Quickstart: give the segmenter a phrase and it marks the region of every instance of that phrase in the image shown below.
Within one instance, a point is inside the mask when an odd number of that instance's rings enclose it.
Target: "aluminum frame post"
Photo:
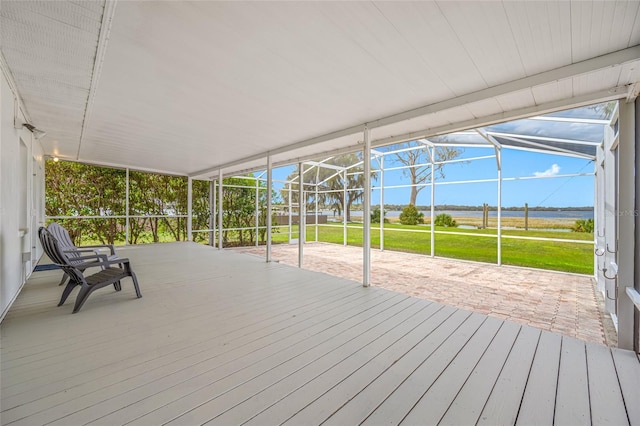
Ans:
[[[634,346],[634,323],[635,307],[633,302],[627,295],[626,289],[629,287],[634,288],[635,261],[635,185],[635,107],[634,103],[619,101],[619,123],[618,166],[618,208],[617,217],[618,245],[617,249],[618,276],[616,281],[618,326],[618,348],[632,350]]]
[[[188,177],[187,186],[188,184],[187,193],[187,241],[193,241],[193,231],[192,227],[193,223],[192,219],[193,211],[193,181],[192,177]]]
[[[288,236],[289,244],[291,244],[292,236],[292,183],[288,182],[289,186],[288,197]]]
[[[215,195],[216,197],[215,188],[215,180],[211,179],[209,185],[209,207],[210,211],[209,218],[209,229],[210,227],[209,236],[209,246],[215,246],[215,236],[216,222],[215,218],[216,204]]]
[[[319,205],[318,200],[318,190],[319,174],[320,166],[316,166],[317,169],[315,185],[315,242],[318,242],[318,234],[319,230],[318,225],[318,209]]]
[[[596,158],[594,166],[595,181],[594,188],[594,272],[598,291],[604,292],[604,279],[600,266],[601,262],[604,262],[605,242],[605,215],[604,178],[605,174],[603,166],[604,157],[603,146],[597,146],[596,153]]]
[[[431,218],[430,233],[431,257],[435,257],[435,193],[435,147],[432,147],[430,156],[431,162],[431,193],[430,195],[431,199],[430,214]]]
[[[604,147],[603,151],[604,155],[604,227],[605,225],[604,238],[603,275],[605,308],[610,314],[617,328],[616,277],[609,279],[606,278],[604,269],[611,270],[611,263],[618,263],[617,254],[618,241],[617,228],[617,213],[616,195],[618,191],[617,183],[616,155],[620,156],[617,148],[619,144],[619,133],[614,132],[614,123],[619,120],[618,111],[616,108],[611,119],[610,125],[605,126],[604,139]]]
[[[256,189],[255,196],[255,212],[254,216],[255,224],[255,246],[258,247],[259,245],[258,241],[259,237],[259,178],[255,178]]]
[[[502,252],[501,248],[502,244],[502,230],[501,223],[502,215],[501,211],[502,203],[502,170],[501,149],[496,146],[496,156],[498,163],[498,178],[497,201],[497,265],[500,266],[502,265]]]
[[[266,223],[267,228],[266,241],[266,262],[272,262],[272,253],[271,249],[272,237],[272,183],[272,160],[270,154],[267,157],[267,200]]]
[[[363,166],[364,178],[363,211],[363,287],[370,287],[371,251],[371,219],[370,215],[371,211],[371,149],[370,132],[369,128],[365,125],[364,134]]]
[[[126,196],[125,203],[125,207],[126,213],[125,224],[126,228],[125,235],[125,245],[129,245],[130,237],[130,199],[129,201],[130,195],[130,175],[129,177],[130,172],[129,168],[126,168],[126,186],[125,193],[126,191],[125,198]]]
[[[347,247],[347,176],[347,171],[346,167],[344,171],[343,188],[343,213],[342,211],[343,217],[343,245]]]
[[[298,267],[301,268],[303,267],[303,256],[304,242],[306,234],[305,211],[304,193],[303,176],[304,172],[303,167],[304,166],[301,161],[298,165],[299,174],[298,203],[299,224],[298,241]]]
[[[379,231],[380,235],[379,237],[380,241],[379,246],[380,251],[384,251],[384,159],[384,155],[379,156],[380,174],[380,214]]]
[[[218,175],[218,196],[217,200],[218,204],[218,249],[221,250],[223,249],[223,172],[220,168]]]

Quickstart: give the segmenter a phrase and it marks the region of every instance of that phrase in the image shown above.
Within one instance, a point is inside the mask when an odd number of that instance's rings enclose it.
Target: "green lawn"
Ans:
[[[567,242],[527,240],[502,238],[502,264],[586,274],[593,274],[593,245]],[[497,238],[488,236],[484,237],[475,235],[498,235],[495,229],[478,230],[436,227],[436,231],[454,232],[455,234],[435,234],[436,256],[492,263],[497,263]],[[394,224],[385,224],[384,244],[385,249],[423,254],[430,254],[431,250],[429,226],[406,226]],[[517,236],[592,241],[594,234],[546,231],[503,230],[503,236]],[[318,241],[343,244],[343,231],[342,226],[318,226]],[[347,230],[347,244],[362,246],[362,224],[352,223]],[[286,242],[288,238],[287,228],[281,228],[279,232],[273,234],[273,242]],[[379,248],[379,227],[376,224],[371,233],[372,247]],[[307,225],[306,241],[315,241],[315,225]],[[297,238],[297,227],[295,225],[293,238]],[[405,232],[410,230],[427,232]]]

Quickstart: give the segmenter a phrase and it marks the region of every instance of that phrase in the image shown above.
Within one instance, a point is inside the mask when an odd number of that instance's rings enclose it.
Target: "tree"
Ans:
[[[435,147],[434,169],[431,168],[430,148],[418,142],[407,142],[396,145],[397,149],[415,147],[419,147],[416,149],[394,153],[395,159],[408,168],[403,169],[404,175],[410,178],[411,184],[411,192],[409,204],[416,205],[417,195],[426,186],[417,186],[425,183],[430,182],[433,170],[438,173],[440,177],[444,178],[444,165],[442,162],[454,159],[460,156],[463,151],[459,149],[450,147]]]
[[[69,230],[71,236],[78,245],[83,241],[98,241],[111,244],[124,241],[126,230],[126,219],[112,216],[126,216],[126,171],[124,170],[63,161],[59,162],[47,161],[45,178],[46,182],[46,216],[100,216],[100,218],[84,219],[55,219]],[[162,234],[170,235],[177,242],[186,239],[187,219],[183,217],[159,217],[170,215],[178,216],[187,214],[187,179],[183,177],[130,171],[129,214],[136,217],[131,217],[129,228],[129,241],[134,244],[145,242],[145,237],[151,234],[152,241],[159,242]],[[193,181],[193,206],[194,217],[204,216],[208,215],[208,182]],[[194,234],[196,240],[204,239],[204,235]],[[198,229],[199,222],[194,222],[194,229]]]
[[[68,229],[71,237],[78,245],[82,239],[97,240],[104,244],[111,244],[124,239],[125,227],[124,219],[111,217],[125,215],[125,202],[124,198],[126,183],[126,174],[125,170],[90,165],[66,161],[54,162],[48,159],[45,163],[45,211],[47,216],[103,216],[104,218],[57,220]]]
[[[224,178],[223,183],[223,208],[224,212],[223,219],[223,243],[228,244],[236,244],[241,246],[254,243],[258,239],[263,243],[266,239],[266,228],[259,229],[257,236],[255,231],[256,221],[256,184],[252,174],[247,177]],[[266,206],[267,193],[265,189],[267,182],[259,181],[258,186],[264,189],[258,191],[258,227],[265,227],[267,215]],[[272,191],[272,199],[277,199],[277,194]],[[272,228],[272,231],[277,231],[277,228]]]
[[[319,187],[318,202],[328,208],[335,210],[340,214],[345,212],[347,221],[351,221],[351,209],[354,203],[362,201],[364,194],[364,177],[362,164],[353,166],[362,162],[362,153],[353,153],[338,156],[328,160],[324,163],[331,166],[348,167],[346,179],[347,194],[346,201],[344,195],[345,177],[344,172],[336,169],[319,166],[319,168],[305,173],[303,181],[306,189],[306,203],[307,209],[311,204],[315,190],[315,186],[306,186],[320,183]],[[298,186],[294,183],[291,195],[293,204],[298,202]],[[291,181],[297,178],[299,173],[297,168],[287,177],[287,181]],[[290,191],[286,188],[281,191],[282,199],[287,202]],[[377,174],[372,172],[372,180],[377,180]]]
[[[371,217],[371,223],[380,223],[381,220],[381,212],[379,207],[374,207],[370,215]],[[389,219],[385,217],[384,218],[384,223],[390,223]],[[382,216],[386,216],[387,211],[385,209],[382,215]]]
[[[405,207],[399,217],[400,223],[404,225],[415,225],[424,223],[424,214],[418,211],[414,205],[410,204],[409,206]]]
[[[610,119],[617,105],[617,101],[610,101],[610,102],[598,104],[587,107],[587,108],[591,109],[601,116],[599,118],[606,119]]]
[[[445,213],[441,213],[435,217],[434,224],[434,226],[451,227],[457,227],[457,222],[453,219],[451,215]]]
[[[579,219],[575,221],[575,224],[571,227],[572,232],[591,233],[595,232],[594,231],[594,220],[592,219]]]

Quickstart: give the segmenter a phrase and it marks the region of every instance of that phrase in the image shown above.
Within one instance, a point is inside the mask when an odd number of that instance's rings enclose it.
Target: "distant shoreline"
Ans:
[[[592,206],[582,206],[578,207],[531,207],[527,208],[530,212],[534,211],[551,212],[576,211],[593,211],[594,207]],[[483,211],[483,205],[477,206],[451,205],[444,204],[446,205],[435,205],[435,211]],[[385,210],[390,211],[402,211],[408,204],[403,205],[385,204]],[[502,206],[501,211],[525,211],[525,206],[515,206],[507,207]],[[428,205],[419,205],[415,207],[420,211],[429,211],[432,207]],[[356,206],[352,206],[352,211],[362,211],[362,205],[358,205]],[[497,211],[497,206],[489,206],[489,211]],[[379,206],[375,204],[372,204],[372,210]]]

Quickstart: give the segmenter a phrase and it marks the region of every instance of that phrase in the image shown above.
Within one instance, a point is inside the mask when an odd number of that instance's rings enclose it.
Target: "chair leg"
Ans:
[[[67,276],[66,272],[63,272],[63,275],[61,280],[59,284],[59,286],[61,286],[65,283],[68,278],[68,274]]]
[[[139,287],[136,275],[131,270],[131,275],[136,293],[138,299],[142,297]]]
[[[117,291],[121,291],[122,287],[121,288],[121,283],[122,282],[118,281],[117,282],[112,285],[114,285],[114,289]]]
[[[75,287],[77,285],[70,281],[69,282],[63,292],[62,296],[58,305],[58,306],[62,306],[63,305],[70,294]]]
[[[95,288],[94,286],[86,286],[82,285],[79,293],[76,299],[73,312],[74,314],[78,312]]]

